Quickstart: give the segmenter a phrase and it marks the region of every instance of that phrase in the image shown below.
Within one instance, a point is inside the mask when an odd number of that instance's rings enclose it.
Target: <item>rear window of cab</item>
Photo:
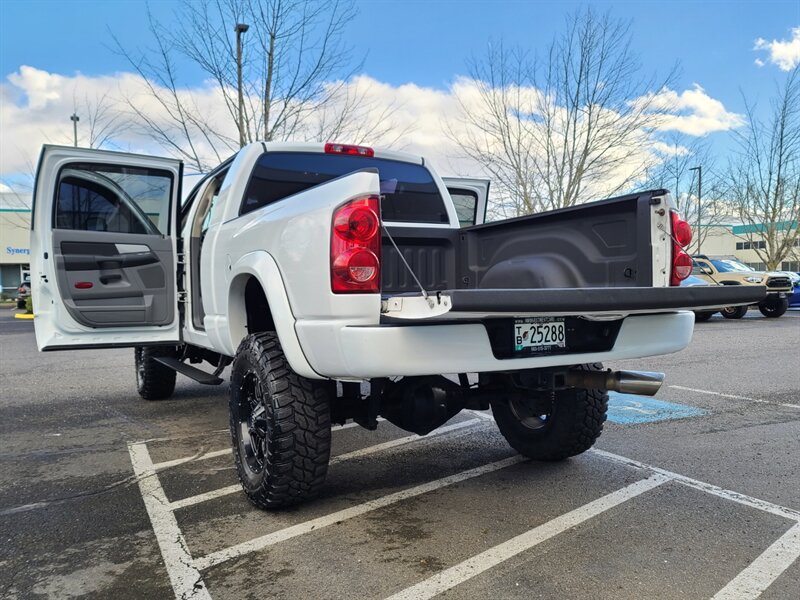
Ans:
[[[422,165],[372,157],[316,153],[268,152],[258,158],[240,209],[241,215],[284,199],[336,178],[367,168],[376,168],[379,174],[381,198],[381,212],[383,221],[447,224],[449,221],[444,201],[429,170]]]

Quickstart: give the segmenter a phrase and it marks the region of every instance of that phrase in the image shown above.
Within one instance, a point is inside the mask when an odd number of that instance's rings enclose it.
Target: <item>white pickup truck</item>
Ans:
[[[271,508],[297,503],[320,491],[329,463],[331,424],[353,420],[373,430],[379,415],[407,430],[424,435],[465,409],[492,410],[500,431],[518,452],[538,460],[559,460],[589,449],[604,428],[608,389],[655,394],[663,374],[603,371],[600,362],[672,353],[690,343],[695,309],[756,303],[767,293],[763,286],[678,287],[693,265],[684,251],[692,232],[674,211],[667,191],[651,191],[484,225],[489,182],[477,179],[443,179],[419,156],[341,144],[251,143],[202,179],[181,203],[182,163],[173,159],[45,145],[38,165],[32,221],[32,289],[39,350],[134,347],[138,390],[145,400],[165,399],[174,392],[176,371],[203,383],[218,384],[223,369],[231,363],[230,426],[237,471],[245,493],[256,506]],[[206,361],[216,369],[211,373],[193,366]]]

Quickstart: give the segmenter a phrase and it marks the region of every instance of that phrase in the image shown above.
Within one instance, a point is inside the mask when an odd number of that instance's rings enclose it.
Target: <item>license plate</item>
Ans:
[[[537,317],[514,319],[514,347],[516,352],[541,352],[556,348],[566,348],[566,331],[564,318]]]

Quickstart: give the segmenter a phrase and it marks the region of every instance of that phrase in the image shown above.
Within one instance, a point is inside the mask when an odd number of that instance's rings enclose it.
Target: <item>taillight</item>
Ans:
[[[692,268],[692,259],[683,249],[691,243],[692,237],[692,231],[690,226],[686,221],[682,220],[677,212],[670,210],[671,221],[672,253],[672,263],[670,281],[670,286],[678,286],[682,280],[686,279],[691,274]]]
[[[366,198],[353,200],[338,208],[333,215],[331,239],[331,285],[333,293],[372,293],[380,291],[380,264],[381,242],[379,196],[371,196]]]
[[[374,157],[374,150],[370,147],[354,145],[333,143],[326,143],[324,147],[324,152],[330,154],[337,154],[354,155],[368,157]]]

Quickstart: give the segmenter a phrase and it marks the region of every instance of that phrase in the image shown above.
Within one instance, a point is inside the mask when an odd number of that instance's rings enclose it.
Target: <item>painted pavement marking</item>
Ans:
[[[158,478],[157,474],[145,444],[129,444],[128,448],[134,473],[162,555],[166,569],[176,597],[182,600],[211,600],[211,597],[189,551],[184,537]]]
[[[428,579],[390,596],[388,600],[427,600],[454,587],[543,542],[579,525],[584,522],[669,481],[670,477],[654,474],[647,478],[636,482],[555,518],[541,525],[440,572]]]
[[[695,407],[661,400],[646,396],[609,392],[608,415],[608,420],[619,424],[630,424],[645,423],[701,416],[708,414],[708,411]]]
[[[409,488],[307,521],[224,549],[195,560],[196,567],[202,570],[243,555],[269,547],[278,543],[385,507],[399,502],[508,467],[526,460],[523,456],[516,455],[505,459],[474,468],[449,476]]]
[[[433,431],[425,436],[412,435],[392,440],[336,456],[331,458],[329,465],[333,465],[347,460],[359,458],[378,452],[418,441],[429,439],[477,424],[481,419],[471,419],[449,425]],[[241,491],[241,485],[237,483],[215,490],[172,502],[169,508],[176,510]]]
[[[680,390],[703,394],[719,396],[720,397],[748,401],[756,403],[769,404],[791,408],[800,409],[800,404],[786,403],[742,396],[706,390],[675,385],[667,386],[674,389]]]
[[[712,600],[746,600],[758,598],[784,571],[800,557],[800,523],[797,523],[775,542],[771,545],[712,598]]]

